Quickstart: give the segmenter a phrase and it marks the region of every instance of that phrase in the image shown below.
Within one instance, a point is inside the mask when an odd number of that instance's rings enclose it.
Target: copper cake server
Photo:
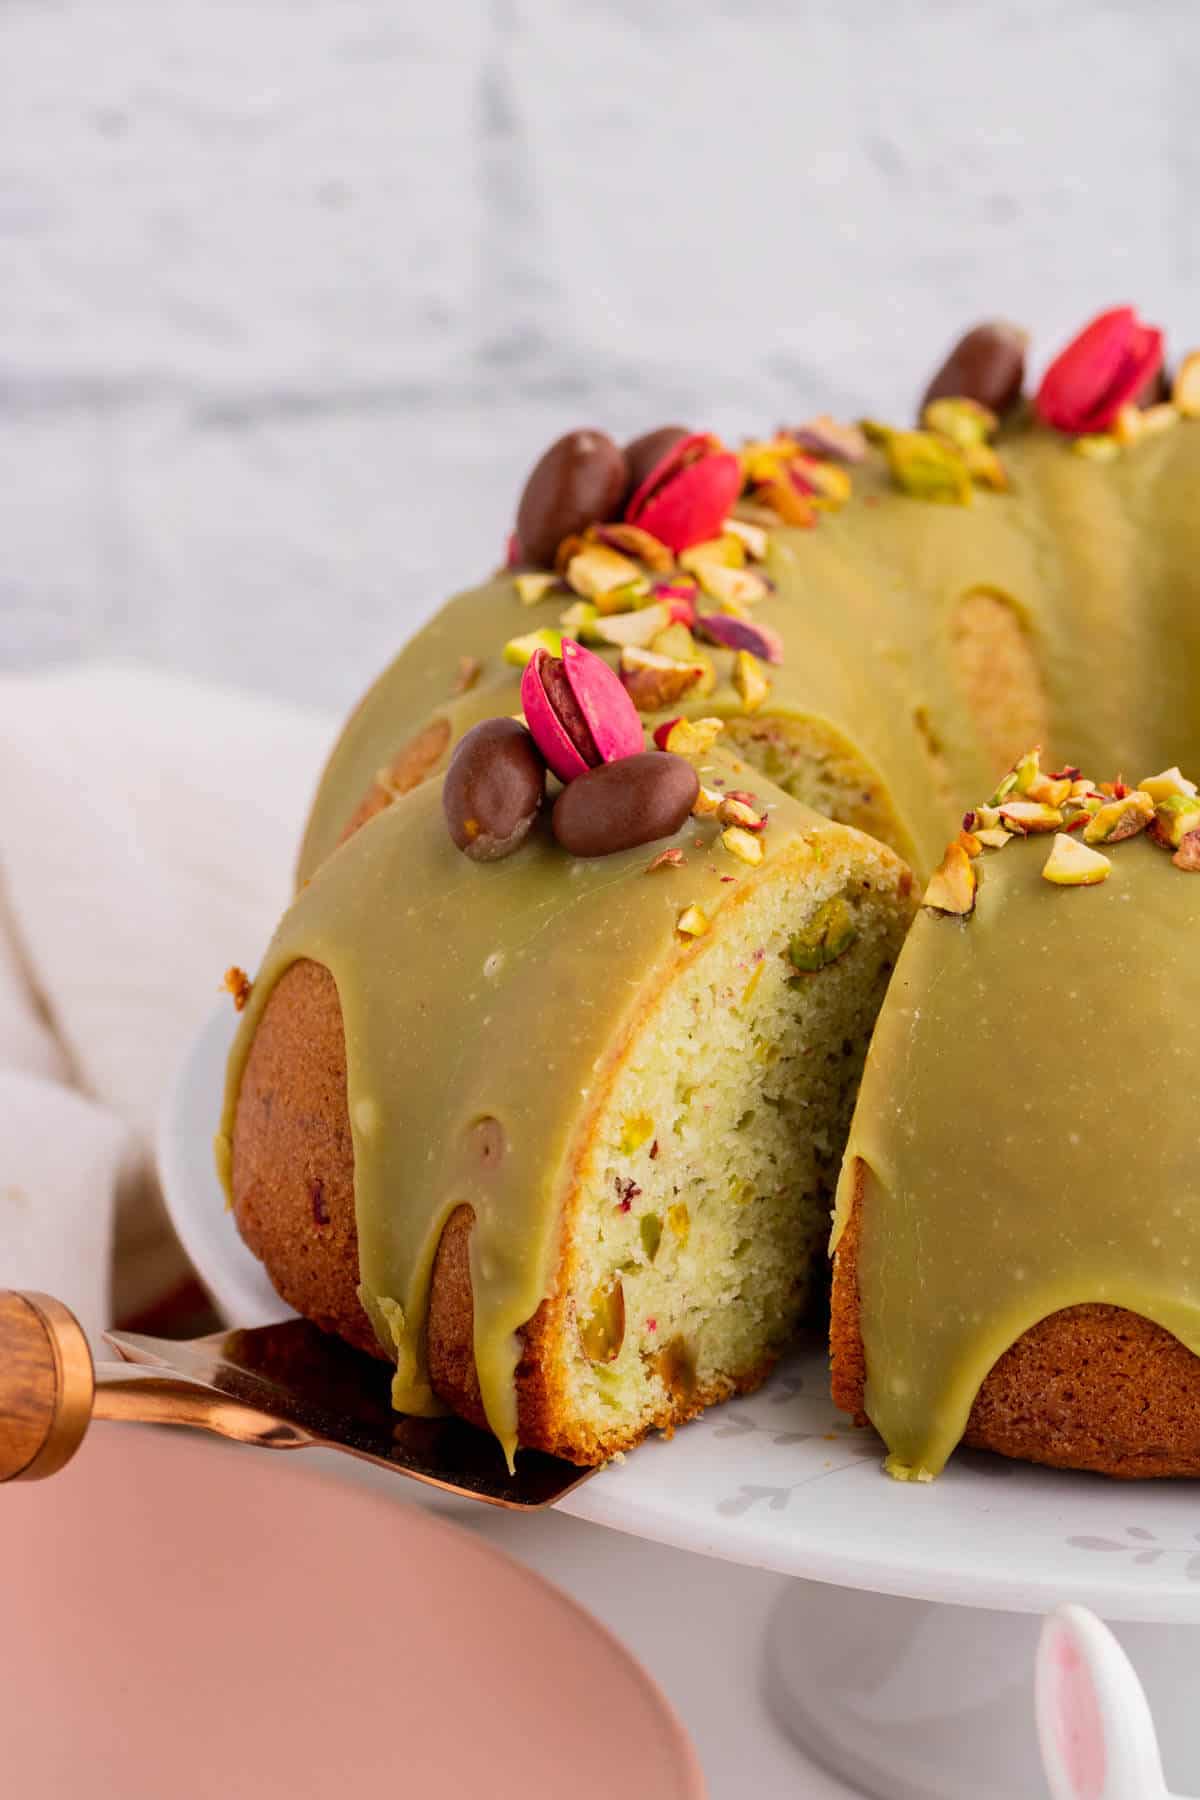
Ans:
[[[68,1463],[93,1419],[192,1426],[231,1439],[273,1449],[330,1447],[452,1493],[514,1510],[534,1510],[552,1504],[595,1473],[540,1452],[522,1450],[510,1476],[496,1439],[456,1418],[421,1419],[398,1415],[390,1405],[390,1368],[297,1318],[263,1328],[224,1331],[184,1342],[123,1333],[106,1334],[123,1362],[95,1364],[83,1329],[63,1303],[40,1294],[0,1291],[0,1480],[44,1478]]]

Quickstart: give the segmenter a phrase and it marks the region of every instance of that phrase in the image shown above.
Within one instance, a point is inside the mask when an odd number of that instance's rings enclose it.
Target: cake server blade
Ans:
[[[120,1332],[105,1334],[123,1362],[94,1365],[84,1332],[67,1308],[45,1296],[0,1291],[0,1480],[50,1475],[69,1460],[92,1419],[186,1425],[268,1448],[330,1448],[446,1491],[510,1509],[532,1511],[552,1504],[595,1473],[537,1451],[521,1450],[511,1475],[496,1439],[454,1417],[423,1419],[397,1414],[390,1404],[390,1367],[298,1318],[256,1329],[234,1329],[191,1340],[172,1340]]]

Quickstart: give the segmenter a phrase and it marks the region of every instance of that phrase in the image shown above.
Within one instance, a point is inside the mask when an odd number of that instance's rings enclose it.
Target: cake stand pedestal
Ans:
[[[779,1598],[767,1630],[765,1679],[768,1702],[777,1719],[808,1755],[862,1793],[883,1800],[1025,1800],[1045,1791],[1033,1711],[1033,1668],[1041,1617],[889,1597],[798,1580]],[[1168,1780],[1175,1791],[1200,1792],[1200,1724],[1195,1711],[1200,1668],[1200,1626],[1123,1623],[1113,1628],[1138,1671],[1154,1714]]]
[[[762,1675],[772,1710],[793,1738],[842,1780],[878,1800],[1029,1800],[1045,1791],[1033,1737],[1033,1658],[1041,1616],[1067,1600],[1089,1607],[1115,1628],[1144,1683],[1157,1724],[1170,1787],[1200,1795],[1200,1513],[1195,1482],[1123,1483],[960,1451],[936,1483],[899,1485],[883,1475],[879,1442],[832,1409],[824,1348],[816,1343],[783,1365],[761,1392],[713,1411],[677,1433],[671,1444],[651,1441],[568,1496],[559,1510],[640,1538],[792,1577],[769,1620]],[[160,1123],[159,1158],[168,1210],[196,1269],[231,1320],[252,1327],[287,1313],[225,1211],[209,1150],[234,1020],[223,1010],[195,1042],[181,1070]],[[719,1626],[710,1653],[722,1654]]]

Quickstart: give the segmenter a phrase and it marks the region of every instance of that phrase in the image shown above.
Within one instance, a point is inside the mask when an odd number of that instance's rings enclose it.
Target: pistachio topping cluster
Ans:
[[[965,505],[971,502],[976,484],[1002,492],[1009,485],[1004,468],[991,441],[999,426],[998,415],[968,395],[933,399],[923,407],[920,430],[896,430],[872,420],[864,421],[864,433],[883,450],[894,484],[906,494],[936,503]]]
[[[1164,376],[1164,337],[1160,329],[1144,325],[1133,308],[1124,305],[1099,314],[1051,361],[1033,399],[1033,412],[1042,423],[1070,439],[1073,452],[1094,460],[1109,460],[1187,419],[1200,418],[1200,351],[1184,356],[1170,385]],[[884,453],[895,487],[913,497],[944,504],[969,505],[978,486],[1003,491],[1009,483],[992,439],[1004,417],[1021,401],[1028,338],[1014,326],[995,321],[974,327],[954,347],[926,391],[916,430],[899,430],[867,420],[863,432]]]
[[[785,651],[779,633],[753,619],[752,608],[774,590],[765,568],[774,526],[815,526],[820,512],[841,506],[851,495],[848,467],[867,455],[867,441],[856,428],[823,416],[732,452],[715,435],[664,426],[620,450],[603,432],[572,432],[550,447],[531,473],[522,496],[509,561],[518,598],[530,607],[557,599],[566,602],[557,623],[512,637],[502,651],[506,662],[523,668],[541,649],[557,657],[565,635],[616,658],[617,674],[639,713],[659,713],[687,698],[704,699],[718,684],[715,654],[727,653],[729,678],[746,712],[758,710],[771,691],[767,667],[782,663]]]
[[[443,812],[453,843],[473,861],[501,861],[522,845],[548,805],[547,777],[556,777],[563,787],[549,804],[552,836],[572,856],[590,858],[627,850],[677,833],[690,817],[715,820],[724,850],[751,867],[762,862],[767,816],[752,792],[702,785],[693,761],[709,752],[724,728],[721,718],[669,719],[654,732],[654,749],[647,749],[641,719],[623,684],[603,659],[566,637],[557,657],[540,645],[525,666],[521,689],[523,716],[484,719],[461,738],[448,767],[442,793]],[[683,851],[673,847],[653,859],[650,869],[683,864]]]
[[[746,713],[759,709],[770,693],[769,667],[784,661],[780,635],[754,619],[753,607],[774,591],[766,566],[774,529],[815,527],[822,511],[837,510],[852,498],[851,468],[878,450],[898,491],[927,502],[967,506],[980,488],[1003,493],[1010,483],[995,439],[1002,423],[1022,404],[1028,337],[1014,325],[993,321],[975,326],[956,343],[926,390],[915,428],[903,429],[869,419],[856,426],[822,416],[731,449],[715,434],[674,425],[657,428],[621,448],[604,432],[588,428],[567,433],[544,452],[524,485],[507,559],[518,598],[529,607],[560,600],[559,621],[513,636],[502,650],[505,661],[522,669],[540,648],[557,657],[565,635],[610,656],[636,708],[647,715],[708,696],[718,684],[716,653],[728,652],[727,674]],[[1032,400],[1033,413],[1084,457],[1107,460],[1200,412],[1200,351],[1182,358],[1168,396],[1162,331],[1143,324],[1130,306],[1098,314],[1051,362]]]
[[[1176,766],[1132,786],[1119,779],[1095,784],[1072,765],[1048,774],[1040,768],[1040,747],[1034,747],[1009,770],[987,802],[969,810],[923,894],[923,906],[936,913],[966,917],[973,911],[978,890],[980,861],[986,853],[996,853],[1017,837],[1054,834],[1042,876],[1054,886],[1092,886],[1106,880],[1114,865],[1105,850],[1144,832],[1170,855],[1174,866],[1186,872],[1200,872],[1200,791]]]

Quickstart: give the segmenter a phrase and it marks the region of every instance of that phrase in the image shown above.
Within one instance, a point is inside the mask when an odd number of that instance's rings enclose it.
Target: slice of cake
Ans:
[[[449,1407],[493,1430],[509,1454],[526,1444],[590,1465],[763,1379],[809,1305],[854,1093],[872,1024],[915,903],[908,868],[888,849],[810,812],[735,758],[707,750],[687,764],[656,750],[613,763],[564,788],[552,829],[543,810],[523,841],[493,862],[461,854],[443,819],[443,782],[429,781],[389,806],[320,867],[283,920],[254,985],[231,1064],[220,1152],[239,1229],[286,1299],[322,1326],[396,1361],[395,1404],[410,1413]],[[573,856],[597,821],[610,834],[622,828],[619,783],[655,773],[682,765],[688,784],[681,823],[649,842]],[[643,820],[657,803],[640,791],[633,812]],[[474,815],[458,836],[479,842]],[[587,800],[597,776],[606,798]]]
[[[1200,908],[1200,798],[1176,768],[1135,786],[1093,783],[1071,768],[1042,773],[1036,754],[1023,758],[946,854],[903,950],[871,1045],[839,1192],[832,1325],[834,1399],[880,1431],[895,1475],[918,1480],[937,1474],[959,1441],[1032,1461],[1123,1476],[1200,1475],[1200,1209],[1191,1102],[1200,1061],[1200,1006],[1192,1005]]]

